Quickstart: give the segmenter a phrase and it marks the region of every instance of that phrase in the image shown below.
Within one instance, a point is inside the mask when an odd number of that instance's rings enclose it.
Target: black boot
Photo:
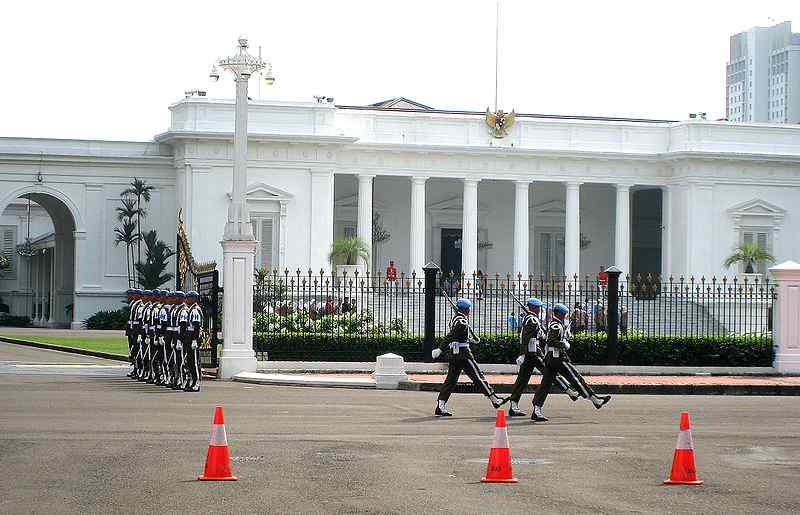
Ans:
[[[445,403],[441,402],[437,402],[437,406],[435,410],[435,415],[441,417],[446,417],[453,416],[451,415],[453,414],[446,410],[446,406]]]
[[[531,420],[535,422],[545,422],[549,420],[549,419],[542,414],[541,407],[537,406],[534,405],[534,407],[533,412],[531,416]]]
[[[603,396],[594,396],[590,399],[594,405],[596,409],[599,409],[609,402],[611,400],[611,396],[610,395],[607,395]]]
[[[527,413],[520,410],[519,410],[517,402],[511,401],[511,402],[508,413],[509,417],[522,417],[527,416]]]

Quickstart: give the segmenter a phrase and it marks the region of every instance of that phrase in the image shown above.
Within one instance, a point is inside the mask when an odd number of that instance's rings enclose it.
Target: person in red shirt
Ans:
[[[386,270],[386,279],[387,287],[393,290],[396,289],[397,284],[397,270],[394,261],[390,260],[389,264]]]

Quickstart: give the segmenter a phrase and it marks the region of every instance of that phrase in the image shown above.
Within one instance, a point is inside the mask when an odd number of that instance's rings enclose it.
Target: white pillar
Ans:
[[[38,302],[39,276],[38,260],[36,255],[29,257],[28,266],[31,270],[32,279],[31,290],[31,301],[33,302],[31,319],[34,324],[38,321]]]
[[[39,304],[39,312],[37,322],[39,325],[43,325],[45,319],[44,311],[45,285],[47,281],[45,263],[45,254],[39,254],[37,261],[39,272],[39,281],[37,295],[37,301]]]
[[[372,213],[373,209],[372,205],[373,181],[374,175],[358,175],[358,211],[357,230],[358,236],[366,245],[369,250],[370,258],[364,262],[365,271],[371,271],[372,253],[373,246],[372,241]]]
[[[233,184],[231,200],[229,205],[227,222],[225,227],[224,240],[254,240],[252,227],[247,209],[245,198],[245,192],[247,180],[247,112],[248,83],[249,75],[241,75],[236,78],[235,128],[234,137],[234,155]]]
[[[48,297],[48,325],[54,325],[55,323],[54,313],[56,293],[56,257],[55,248],[52,248],[49,253],[50,257],[50,291]]]
[[[777,298],[774,303],[773,318],[773,330],[775,353],[773,365],[777,372],[783,374],[800,374],[800,264],[792,261],[788,261],[769,269],[778,284]]]
[[[330,271],[328,256],[330,252],[333,236],[334,175],[331,170],[311,170],[310,210],[309,251],[309,265],[315,276],[319,274],[320,270]]]
[[[425,205],[426,183],[427,177],[411,177],[411,184],[410,249],[410,260],[409,273],[416,273],[418,278],[423,278],[423,271],[422,269],[425,264],[425,215],[426,203]]]
[[[515,278],[517,274],[522,274],[523,279],[527,280],[528,273],[529,253],[529,188],[530,182],[526,180],[515,181],[515,209],[514,232],[513,267],[512,273]]]
[[[241,372],[255,372],[257,364],[252,342],[253,318],[253,276],[256,240],[222,240],[224,280],[223,309],[223,348],[219,360],[218,377],[226,380]]]
[[[614,265],[622,271],[622,278],[630,274],[630,226],[631,222],[630,217],[630,184],[616,184],[616,209]]]
[[[581,182],[568,182],[566,185],[566,207],[565,236],[565,275],[570,279],[574,276],[580,274],[580,186]]]
[[[87,232],[84,230],[73,230],[74,246],[74,273],[73,288],[74,292],[73,317],[73,321],[71,324],[71,329],[82,329],[83,325],[82,321],[92,314],[90,311],[94,308],[84,304],[82,293],[85,285],[90,281],[93,272],[87,264],[89,252],[87,238]]]
[[[464,274],[466,284],[471,284],[472,274],[477,273],[477,258],[478,228],[477,218],[478,216],[478,185],[479,179],[464,178],[463,183],[463,205],[462,210],[463,214],[462,229],[462,271]]]
[[[662,263],[661,267],[662,277],[666,280],[672,273],[672,202],[673,196],[672,187],[668,185],[662,188]]]

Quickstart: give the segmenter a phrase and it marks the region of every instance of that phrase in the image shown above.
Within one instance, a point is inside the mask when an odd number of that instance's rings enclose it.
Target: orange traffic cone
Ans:
[[[489,459],[485,476],[481,480],[481,482],[500,483],[515,483],[519,481],[513,476],[505,413],[502,409],[498,409],[497,414],[495,432],[492,447],[490,450]]]
[[[205,467],[203,475],[198,477],[198,480],[205,481],[234,481],[239,479],[232,474],[230,457],[225,428],[224,423],[223,410],[222,406],[216,406],[213,419],[208,450]]]
[[[664,481],[664,484],[671,485],[702,485],[703,481],[697,479],[695,464],[693,443],[688,412],[682,412],[680,420],[680,430],[677,441],[676,448],[674,452],[673,462],[669,479]]]

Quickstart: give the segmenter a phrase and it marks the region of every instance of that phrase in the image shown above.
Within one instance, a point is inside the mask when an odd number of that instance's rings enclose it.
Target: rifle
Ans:
[[[442,288],[439,288],[443,296],[447,299],[454,311],[459,311],[455,303],[447,294]],[[475,343],[480,343],[480,338],[476,334],[467,320],[467,325],[469,332],[473,338],[477,342]]]

